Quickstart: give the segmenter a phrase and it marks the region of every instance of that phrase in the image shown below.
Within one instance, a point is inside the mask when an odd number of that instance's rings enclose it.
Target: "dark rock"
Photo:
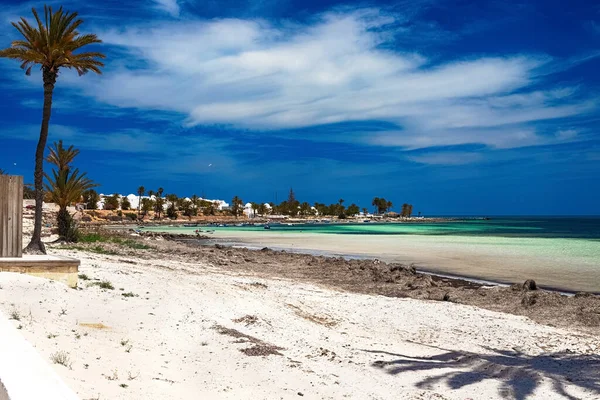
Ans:
[[[215,244],[215,248],[219,249],[223,249],[226,247],[223,245],[219,244]]]
[[[527,279],[523,284],[523,290],[536,290],[538,289],[535,281],[531,279]]]
[[[271,250],[267,247],[265,247],[260,250],[263,252],[267,252]]]
[[[445,301],[450,301],[450,297],[449,293],[445,293],[442,300]]]

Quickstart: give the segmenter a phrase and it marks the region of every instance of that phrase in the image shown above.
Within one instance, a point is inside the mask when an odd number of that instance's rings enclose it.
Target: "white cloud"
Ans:
[[[167,22],[152,25],[105,31],[99,35],[106,43],[123,48],[132,57],[110,61],[113,67],[101,77],[63,78],[71,84],[83,87],[86,93],[103,102],[121,107],[173,111],[187,115],[187,124],[224,124],[245,128],[266,130],[305,127],[338,122],[376,120],[394,123],[403,129],[370,136],[367,142],[380,145],[416,147],[470,143],[480,143],[503,148],[537,144],[544,141],[529,124],[538,121],[577,116],[595,108],[595,102],[577,100],[576,87],[544,91],[527,89],[539,81],[550,58],[537,55],[515,55],[461,59],[435,64],[424,55],[389,49],[388,45],[395,32],[394,17],[372,9],[341,13],[329,13],[321,16],[311,24],[296,24],[286,21],[275,24],[259,20],[226,19]]]
[[[179,16],[180,11],[180,7],[178,3],[178,0],[153,0],[154,3],[156,3],[156,7],[161,10],[166,12],[175,17]]]
[[[462,165],[477,162],[483,160],[483,156],[479,153],[459,152],[445,152],[441,153],[430,153],[419,155],[417,155],[406,157],[410,160],[421,164],[444,165]]]

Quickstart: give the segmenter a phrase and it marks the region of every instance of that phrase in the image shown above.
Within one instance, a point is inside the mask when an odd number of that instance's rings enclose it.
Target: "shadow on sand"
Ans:
[[[428,357],[413,357],[381,351],[364,351],[379,354],[386,354],[398,358],[391,361],[375,361],[372,366],[383,369],[391,375],[395,375],[411,371],[431,371],[432,375],[418,382],[416,386],[421,389],[433,389],[434,385],[445,384],[452,389],[456,389],[487,380],[500,380],[499,396],[503,398],[511,398],[522,400],[533,394],[538,385],[544,380],[549,381],[554,391],[568,399],[575,400],[580,399],[566,392],[565,385],[576,386],[586,390],[591,398],[600,398],[600,355],[576,355],[570,352],[552,353],[535,356],[526,355],[518,352],[498,350],[487,348],[489,354],[453,351],[431,346],[442,351],[441,354]]]

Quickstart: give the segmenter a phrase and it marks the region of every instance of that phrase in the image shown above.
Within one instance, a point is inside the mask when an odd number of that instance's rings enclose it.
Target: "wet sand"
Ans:
[[[585,291],[600,293],[600,255],[594,257],[600,250],[600,243],[593,241],[562,239],[485,237],[414,235],[344,235],[247,231],[217,231],[211,235],[211,240],[255,248],[267,247],[320,254],[375,258],[388,262],[394,262],[416,265],[420,270],[505,283],[521,282],[527,279],[533,279],[544,287],[574,292]]]

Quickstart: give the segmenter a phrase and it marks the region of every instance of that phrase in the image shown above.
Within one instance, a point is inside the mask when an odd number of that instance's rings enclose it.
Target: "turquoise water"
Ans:
[[[433,223],[397,223],[313,224],[272,224],[270,230],[265,230],[263,226],[191,227],[151,227],[145,229],[155,231],[193,234],[197,229],[204,232],[215,230],[211,242],[221,242],[259,248],[264,246],[295,251],[340,255],[373,257],[392,262],[413,263],[427,270],[508,283],[521,281],[531,278],[546,286],[573,291],[583,290],[600,292],[600,218],[562,218],[523,217],[517,218],[499,218],[488,220],[467,220]]]
[[[515,237],[540,238],[568,238],[577,239],[600,240],[600,217],[560,218],[522,217],[518,218],[503,218],[487,220],[468,220],[433,223],[386,223],[320,224],[270,224],[271,232],[289,233],[342,234],[367,235],[437,235],[470,236]],[[222,231],[264,231],[263,226],[244,225],[246,226],[208,227],[166,227],[148,228],[154,230],[187,233],[193,234],[196,229]]]

